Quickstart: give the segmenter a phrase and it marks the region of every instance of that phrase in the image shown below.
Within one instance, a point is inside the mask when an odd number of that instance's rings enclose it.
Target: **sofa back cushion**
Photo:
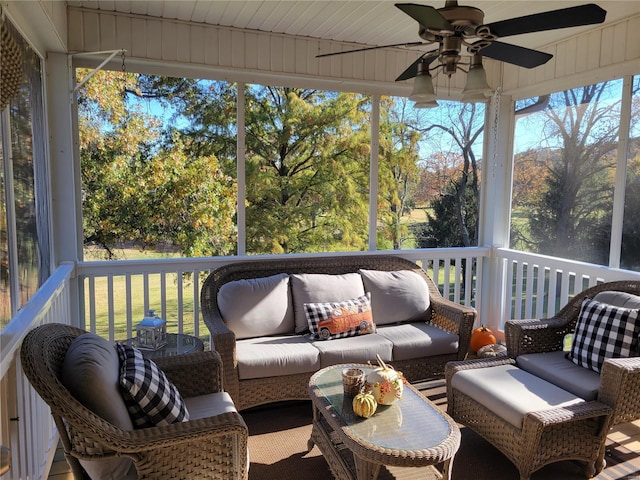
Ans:
[[[366,291],[371,293],[372,309],[375,321],[377,326],[411,320],[424,319],[430,304],[429,291],[427,283],[418,273],[408,270],[389,271],[367,270],[359,270]]]
[[[266,277],[239,280],[226,283],[220,287],[217,300],[221,315],[226,324],[235,334],[237,339],[294,333],[294,319],[293,306],[289,284],[289,275],[283,273]]]
[[[293,274],[290,278],[294,309],[295,327],[295,333],[302,333],[308,331],[308,325],[304,303],[339,302],[345,301],[365,295],[365,291],[360,274],[354,272],[340,275],[322,274]]]

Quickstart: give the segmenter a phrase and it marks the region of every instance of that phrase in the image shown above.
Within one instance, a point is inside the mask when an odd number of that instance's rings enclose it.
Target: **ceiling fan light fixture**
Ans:
[[[439,105],[435,99],[428,101],[416,101],[414,104],[414,108],[419,108],[423,109],[434,108],[438,107]]]
[[[428,69],[428,64],[421,62],[418,65],[418,73],[414,79],[412,92],[409,97],[409,99],[415,102],[426,102],[434,100],[436,97],[432,77]]]
[[[472,56],[472,61],[467,75],[465,87],[462,92],[463,98],[466,96],[480,95],[489,96],[492,94],[492,90],[487,81],[486,74],[482,64],[482,57],[478,54]]]

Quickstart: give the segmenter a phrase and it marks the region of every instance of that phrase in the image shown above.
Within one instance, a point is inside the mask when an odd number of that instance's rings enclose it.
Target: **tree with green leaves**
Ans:
[[[235,246],[236,228],[232,220],[235,214],[236,185],[232,178],[224,174],[215,156],[190,154],[179,137],[160,129],[164,122],[148,113],[137,100],[163,95],[167,98],[180,92],[187,94],[194,92],[170,80],[162,90],[160,80],[131,73],[100,71],[82,87],[79,98],[79,117],[84,233],[84,245],[94,245],[104,250],[106,258],[116,257],[116,247],[131,242],[143,248],[166,244],[187,256],[229,254]],[[80,79],[88,72],[80,70]]]
[[[377,230],[377,243],[379,248],[401,249],[409,236],[409,229],[403,218],[412,208],[419,178],[419,143],[422,137],[421,133],[416,130],[413,104],[404,98],[383,97],[381,103],[381,114],[379,144],[379,176],[378,223],[382,228]]]
[[[246,209],[247,252],[252,253],[282,253],[363,250],[367,244],[369,155],[370,148],[369,117],[369,100],[361,95],[314,90],[256,85],[247,87],[246,96]]]

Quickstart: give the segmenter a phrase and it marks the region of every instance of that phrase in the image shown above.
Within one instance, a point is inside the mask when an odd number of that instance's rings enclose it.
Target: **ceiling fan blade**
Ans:
[[[502,37],[564,28],[602,23],[605,19],[607,12],[595,4],[587,4],[580,6],[572,7],[519,17],[492,23],[486,25],[494,35]]]
[[[429,64],[438,58],[438,54],[433,52],[427,52],[421,56],[414,62],[401,74],[397,77],[395,81],[399,81],[406,80],[412,78],[416,76],[418,71],[418,65],[422,60]]]
[[[487,46],[479,50],[479,54],[496,60],[505,62],[527,68],[533,68],[542,65],[551,59],[553,55],[547,53],[497,41],[493,41]]]
[[[434,8],[430,6],[421,5],[410,3],[397,3],[395,6],[411,17],[426,29],[445,30],[453,30],[453,28],[449,22]]]
[[[426,42],[407,42],[405,43],[393,44],[361,48],[336,52],[327,53],[323,54],[316,55],[316,58],[326,57],[331,56],[358,52],[371,50],[378,49],[396,47],[408,47],[419,46],[429,44]]]

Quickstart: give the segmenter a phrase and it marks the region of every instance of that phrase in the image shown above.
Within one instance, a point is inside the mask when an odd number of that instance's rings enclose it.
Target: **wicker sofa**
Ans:
[[[212,346],[222,357],[224,368],[224,385],[239,410],[278,401],[308,399],[308,381],[314,372],[331,364],[354,362],[375,362],[376,354],[402,372],[410,382],[442,375],[447,361],[465,359],[477,311],[444,299],[437,287],[422,268],[413,262],[399,257],[376,255],[348,255],[329,258],[291,257],[232,263],[211,272],[201,288],[201,305],[205,323],[211,334]],[[418,276],[424,286],[429,305],[417,316],[400,322],[389,309],[398,299],[382,298],[386,293],[371,294],[373,319],[377,327],[375,333],[325,341],[311,339],[308,331],[300,331],[299,317],[295,319],[295,327],[283,332],[280,323],[272,335],[256,326],[256,335],[248,332],[246,322],[242,329],[230,328],[229,316],[225,319],[220,307],[220,292],[247,282],[259,282],[271,279],[292,284],[285,289],[295,309],[300,309],[302,300],[295,283],[307,279],[327,279],[309,286],[311,296],[332,282],[348,278],[355,283],[338,289],[336,301],[346,300],[352,286],[359,282],[364,289],[360,273],[389,272],[389,276]],[[260,324],[267,321],[261,313],[259,301],[253,306],[246,295],[236,294],[240,298],[226,299],[226,303],[255,311],[254,324]],[[401,311],[404,306],[401,301],[394,307]],[[396,291],[401,291],[407,287],[403,282]],[[390,325],[384,321],[390,318],[394,320]]]

